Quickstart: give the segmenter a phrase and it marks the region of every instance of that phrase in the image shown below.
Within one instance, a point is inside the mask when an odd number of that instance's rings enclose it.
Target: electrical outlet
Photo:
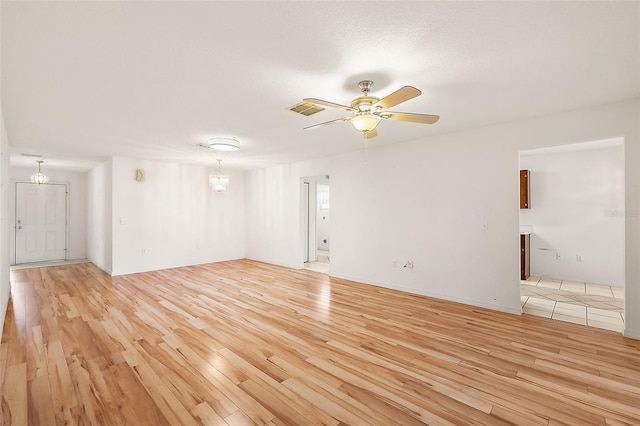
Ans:
[[[562,254],[560,252],[556,252],[556,260],[560,260],[558,261],[562,260]]]
[[[484,231],[488,230],[488,222],[484,221],[486,222],[482,222],[481,227],[482,230]]]
[[[142,255],[146,255],[147,254],[147,250],[146,249],[142,249]]]
[[[394,268],[397,267],[397,261],[395,260],[393,260],[393,266]]]
[[[582,256],[580,254],[576,254],[576,261],[578,262],[582,262]]]

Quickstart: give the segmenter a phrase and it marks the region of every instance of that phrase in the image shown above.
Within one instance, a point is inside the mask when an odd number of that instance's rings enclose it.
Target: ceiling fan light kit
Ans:
[[[368,113],[362,113],[364,114],[359,114],[351,118],[350,121],[354,128],[362,132],[367,132],[371,131],[375,129],[382,117],[372,114]]]
[[[363,80],[358,84],[363,94],[352,101],[349,106],[314,98],[306,98],[302,102],[344,110],[353,114],[353,115],[336,119],[303,128],[311,129],[320,127],[340,121],[349,121],[355,129],[365,134],[365,138],[369,139],[377,136],[376,128],[380,121],[389,119],[399,121],[412,122],[424,124],[433,124],[439,120],[439,115],[388,111],[387,109],[419,96],[422,92],[413,86],[405,86],[381,99],[368,94],[374,82],[368,80]]]

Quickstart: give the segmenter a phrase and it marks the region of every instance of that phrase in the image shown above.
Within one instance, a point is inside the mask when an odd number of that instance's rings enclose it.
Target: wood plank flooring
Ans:
[[[619,333],[525,315],[521,317],[342,280],[307,271],[298,271],[247,260],[241,260],[123,276],[111,278],[90,263],[11,271],[12,295],[0,347],[0,416],[4,425],[120,425],[315,425],[417,425],[623,425],[640,424],[640,341],[624,338]]]

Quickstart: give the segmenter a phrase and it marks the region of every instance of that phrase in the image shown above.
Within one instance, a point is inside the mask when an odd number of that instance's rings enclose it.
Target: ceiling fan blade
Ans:
[[[437,115],[424,114],[414,113],[409,113],[397,112],[385,111],[383,117],[399,121],[412,122],[426,124],[433,124],[437,122],[441,118]]]
[[[355,109],[349,106],[339,104],[319,99],[315,98],[306,98],[302,101],[312,103],[318,105],[326,106],[328,107],[342,109],[348,111],[355,111]]]
[[[418,96],[422,93],[419,89],[411,86],[405,86],[400,89],[383,98],[371,106],[374,108],[377,107],[384,109],[390,108],[404,102],[409,100]]]
[[[365,140],[366,139],[371,139],[378,136],[377,128],[376,128],[364,133]]]
[[[313,129],[327,125],[337,122],[342,121],[347,121],[351,118],[349,117],[343,117],[341,118],[340,118],[328,121],[310,126],[304,128],[304,130]]]

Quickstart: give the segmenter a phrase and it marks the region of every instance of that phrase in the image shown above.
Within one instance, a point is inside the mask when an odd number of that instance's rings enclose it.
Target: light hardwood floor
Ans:
[[[12,296],[0,348],[1,423],[17,425],[77,424],[188,425],[192,424],[269,425],[353,424],[398,425],[426,424],[617,425],[640,424],[640,341],[623,338],[619,333],[526,315],[521,317],[336,279],[315,272],[300,271],[244,260],[137,274],[111,278],[90,263],[11,271]]]

